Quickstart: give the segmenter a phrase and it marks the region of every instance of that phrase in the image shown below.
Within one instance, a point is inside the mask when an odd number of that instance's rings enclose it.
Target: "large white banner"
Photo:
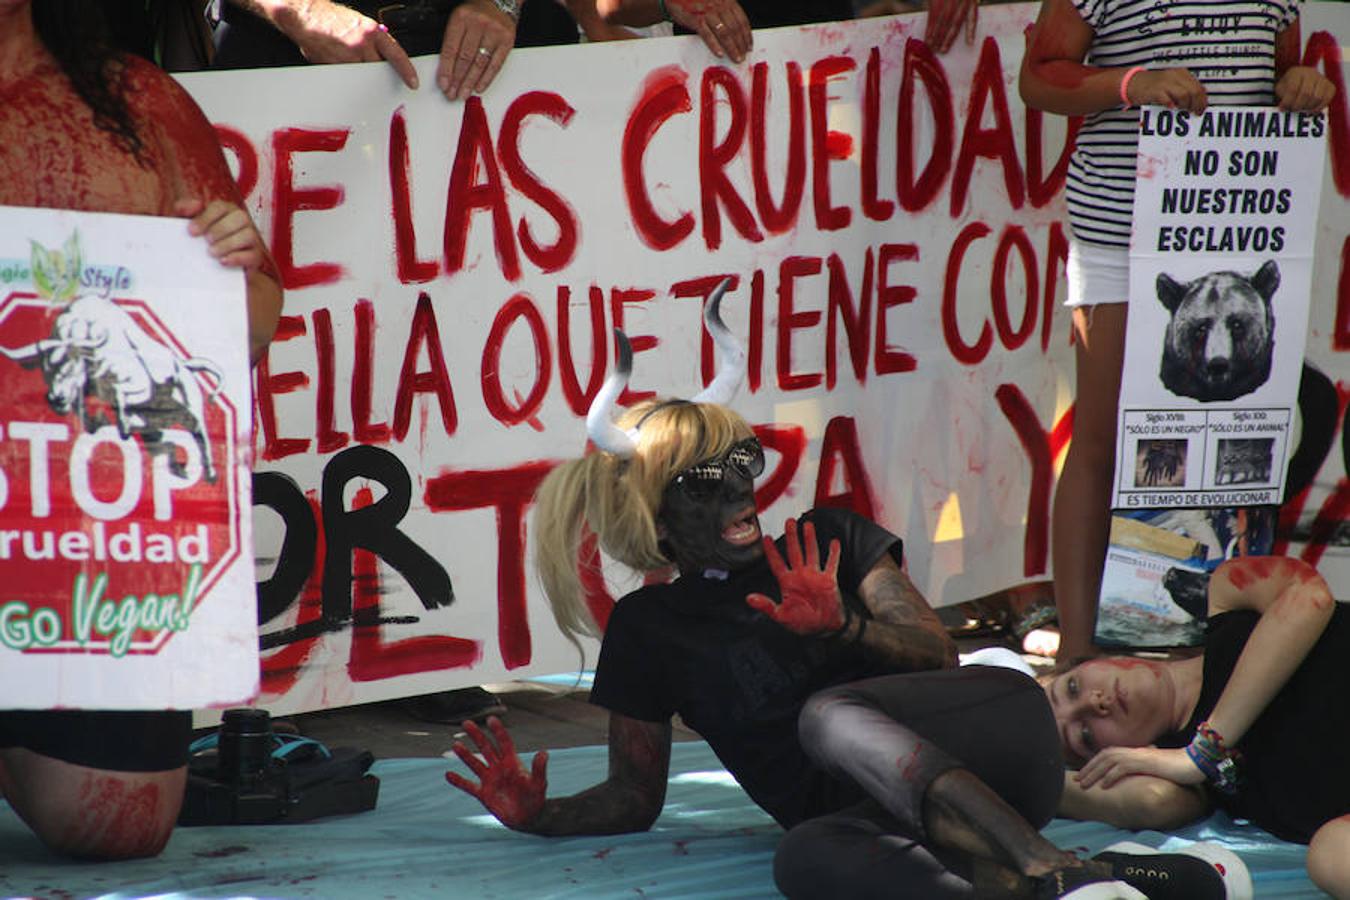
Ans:
[[[243,276],[220,266],[180,219],[0,207],[0,556],[0,708],[89,708],[154,709],[236,705],[251,700],[258,690],[250,504],[248,343]]]
[[[371,65],[207,74],[183,79],[219,130],[288,283],[282,330],[256,377],[258,437],[256,492],[265,701],[282,710],[338,705],[578,667],[583,660],[559,635],[529,565],[531,494],[551,465],[584,449],[583,413],[613,363],[612,326],[634,340],[633,394],[692,395],[716,366],[700,320],[702,301],[726,274],[737,280],[722,309],[749,349],[749,385],[733,405],[755,425],[770,454],[758,495],[768,529],[816,503],[847,503],[903,535],[912,576],[938,606],[1048,576],[1048,513],[1054,474],[1071,426],[1071,350],[1060,304],[1067,239],[1061,200],[1068,123],[1023,109],[1014,85],[1033,5],[985,8],[977,42],[938,57],[919,41],[923,20],[913,16],[756,33],[754,52],[742,66],[720,63],[693,37],[514,52],[486,96],[449,104],[432,88],[431,60],[420,62],[424,90],[409,93],[387,67]],[[598,613],[628,586],[617,574],[595,592]]]

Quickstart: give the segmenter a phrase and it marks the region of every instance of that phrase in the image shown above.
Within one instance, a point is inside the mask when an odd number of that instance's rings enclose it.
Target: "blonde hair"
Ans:
[[[627,431],[637,427],[635,455],[626,458],[600,451],[560,464],[544,479],[537,493],[534,530],[536,568],[558,625],[566,637],[579,647],[578,635],[601,636],[601,630],[587,606],[579,569],[581,545],[589,529],[607,555],[641,573],[668,567],[672,562],[661,552],[656,521],[665,488],[676,474],[708,458],[724,453],[730,446],[754,433],[739,415],[720,405],[677,400],[639,403],[620,416],[616,424]]]

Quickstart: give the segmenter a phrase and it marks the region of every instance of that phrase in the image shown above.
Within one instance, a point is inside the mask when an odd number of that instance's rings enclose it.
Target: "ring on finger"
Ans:
[[[494,50],[485,46],[480,46],[477,50],[477,54],[484,56],[490,56],[494,54]]]

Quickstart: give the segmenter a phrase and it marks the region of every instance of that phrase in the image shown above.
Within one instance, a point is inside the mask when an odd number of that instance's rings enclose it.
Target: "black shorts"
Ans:
[[[32,711],[0,710],[0,748],[21,747],[42,755],[73,764],[109,771],[154,772],[176,769],[186,764],[191,736],[191,713],[174,711],[82,711],[78,710]]]

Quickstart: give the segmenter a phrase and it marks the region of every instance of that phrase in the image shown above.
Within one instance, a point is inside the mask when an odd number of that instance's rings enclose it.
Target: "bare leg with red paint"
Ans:
[[[1060,636],[1056,668],[1063,670],[1082,657],[1097,655],[1092,638],[1110,526],[1110,496],[1114,470],[1117,416],[1126,327],[1126,305],[1120,302],[1073,309],[1076,342],[1076,387],[1073,434],[1054,499],[1051,532],[1055,594]]]
[[[0,789],[15,811],[53,851],[77,858],[112,860],[155,856],[163,849],[176,822],[186,779],[186,767],[162,772],[111,772],[60,761],[20,747],[0,751]]]

